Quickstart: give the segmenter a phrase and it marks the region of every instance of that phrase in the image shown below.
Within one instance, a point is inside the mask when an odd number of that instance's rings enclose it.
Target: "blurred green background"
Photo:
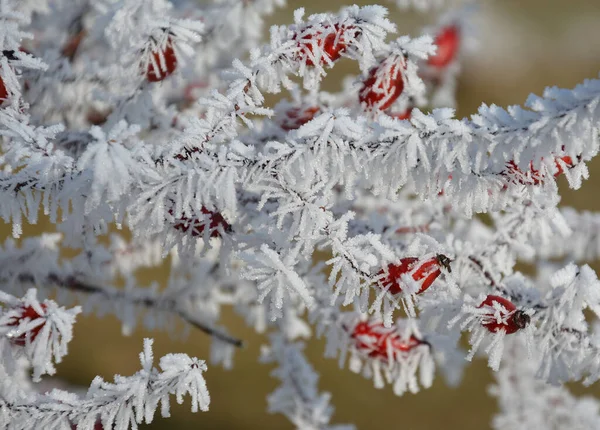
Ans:
[[[465,58],[458,94],[458,117],[472,114],[482,102],[501,105],[522,104],[531,92],[540,94],[546,86],[571,87],[586,78],[596,78],[600,69],[600,0],[482,0],[480,11],[474,15],[480,48]],[[450,429],[486,429],[496,409],[495,401],[486,395],[486,387],[492,380],[485,363],[480,360],[467,367],[462,385],[450,390],[438,374],[432,388],[414,395],[394,396],[390,387],[376,391],[371,381],[337,367],[337,361],[323,359],[323,342],[313,341],[308,349],[308,357],[321,374],[320,390],[332,392],[335,408],[334,423],[354,422],[361,430],[394,429],[417,430],[443,428]],[[153,424],[144,428],[262,429],[291,429],[291,425],[283,416],[266,414],[266,397],[278,384],[268,376],[273,367],[257,364],[259,346],[265,339],[244,327],[243,320],[226,311],[223,321],[235,335],[245,339],[247,346],[236,354],[232,371],[210,366],[206,376],[212,400],[209,413],[189,414],[189,403],[172,407],[172,418],[164,420],[157,415]],[[209,357],[208,338],[197,330],[184,340],[168,338],[167,334],[138,330],[130,337],[122,337],[119,323],[112,318],[79,317],[69,355],[59,367],[59,375],[69,383],[87,386],[97,374],[111,380],[115,373],[129,375],[139,370],[138,356],[144,336],[155,338],[155,358],[170,352],[183,352],[205,359]],[[594,172],[600,172],[600,161],[591,163],[592,178],[577,192],[570,191],[562,181],[563,203],[582,209],[600,210],[595,191],[600,182]],[[344,1],[289,1],[287,6],[268,19],[269,24],[292,23],[292,11],[303,5],[308,13],[338,11]],[[421,25],[435,22],[435,15],[398,12],[393,4],[378,1],[391,9],[392,19],[399,24],[400,33],[418,34]],[[325,89],[336,90],[343,75],[356,72],[351,63],[342,61],[327,80]],[[144,272],[140,284],[166,280],[166,272],[160,268]],[[40,224],[26,228],[27,234],[36,234],[53,226]],[[574,387],[575,392],[600,394],[600,388],[585,389]],[[10,235],[10,226],[0,226],[0,238]]]

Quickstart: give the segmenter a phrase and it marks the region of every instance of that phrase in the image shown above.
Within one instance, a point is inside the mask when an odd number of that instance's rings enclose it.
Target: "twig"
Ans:
[[[236,347],[243,347],[243,341],[227,334],[212,326],[207,325],[199,321],[188,315],[186,311],[178,306],[177,301],[172,298],[166,298],[146,296],[133,297],[118,289],[102,287],[81,281],[71,275],[64,277],[54,273],[49,273],[43,282],[61,288],[81,293],[101,295],[112,301],[127,301],[135,305],[171,312],[175,313],[187,322],[207,334],[221,341],[232,345]],[[36,279],[32,274],[27,273],[23,273],[18,276],[19,282],[37,284]]]

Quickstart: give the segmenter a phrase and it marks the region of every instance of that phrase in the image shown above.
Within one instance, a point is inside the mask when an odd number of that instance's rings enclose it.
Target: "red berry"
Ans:
[[[511,302],[503,297],[492,295],[488,295],[484,301],[477,307],[481,308],[487,306],[492,307],[496,304],[502,305],[506,310],[501,311],[503,316],[508,316],[508,318],[503,318],[504,322],[499,322],[495,316],[496,312],[495,310],[490,312],[490,317],[485,320],[481,325],[485,326],[490,332],[494,333],[502,329],[508,334],[512,334],[521,329],[525,328],[530,323],[530,317],[525,312],[516,309],[516,306]]]
[[[161,51],[159,50],[151,52],[155,62],[149,61],[146,76],[149,82],[157,82],[164,79],[175,71],[177,64],[177,60],[173,46],[172,41],[169,39],[162,53],[164,57],[164,66],[161,60]],[[158,74],[156,68],[157,66],[159,69]],[[156,66],[152,64],[156,62]]]
[[[568,168],[573,167],[573,162],[571,157],[569,156],[565,156],[561,157],[557,157],[557,160],[561,160],[565,163]],[[557,167],[557,171],[554,176],[556,177],[564,173],[562,166],[557,162],[559,161],[555,161],[556,167]]]
[[[421,282],[421,287],[417,293],[418,294],[422,293],[429,288],[434,281],[441,273],[441,266],[450,272],[450,259],[442,254],[438,254],[437,256],[422,262],[417,257],[406,257],[400,260],[399,264],[390,264],[387,268],[387,273],[381,270],[380,274],[384,274],[388,275],[383,280],[383,286],[392,294],[399,294],[402,290],[400,284],[402,275],[407,274],[412,272],[412,276],[413,280]]]
[[[68,58],[71,60],[73,59],[82,41],[86,34],[86,30],[82,30],[72,36],[71,36],[62,49],[61,52],[63,56]]]
[[[19,309],[20,313],[19,317],[14,317],[12,321],[6,325],[17,327],[24,319],[28,319],[30,321],[45,317],[45,311],[47,310],[47,306],[45,304],[41,304],[41,307],[44,313],[40,314],[31,306],[26,306]],[[32,329],[28,332],[25,332],[20,335],[16,337],[11,338],[11,342],[16,345],[21,346],[25,346],[28,335],[31,342],[33,342],[39,333],[45,323],[45,322]]]
[[[529,170],[526,174],[521,170],[513,160],[512,160],[507,163],[507,171],[502,173],[509,176],[515,181],[521,184],[531,184],[538,185],[544,181],[545,177],[541,172],[533,167],[533,162],[530,161]],[[564,172],[562,167],[558,162],[558,160],[562,160],[569,168],[574,165],[570,156],[555,157],[555,163],[557,170],[553,177],[557,177]]]
[[[107,119],[111,112],[110,110],[102,112],[93,108],[88,111],[88,112],[86,116],[87,121],[91,124],[94,125],[100,125],[106,122]]]
[[[367,78],[364,82],[359,94],[359,99],[361,103],[365,103],[369,109],[374,108],[384,110],[390,107],[401,94],[404,88],[404,83],[403,76],[401,71],[405,66],[404,60],[398,56],[393,56],[385,59],[377,66],[371,69]]]
[[[94,424],[94,429],[92,430],[103,430],[104,428],[103,426],[100,418],[98,418]],[[72,423],[71,425],[71,429],[73,430],[77,430],[78,428],[78,426]]]
[[[196,237],[202,236],[206,227],[206,221],[187,217],[180,217],[174,225],[174,228],[187,233],[191,228],[191,234]],[[211,237],[220,237],[221,235],[218,229],[221,225],[226,232],[231,231],[231,226],[220,213],[214,212],[202,207],[201,210],[202,214],[209,215],[210,221],[208,225]],[[172,216],[174,211],[170,208],[169,212]]]
[[[444,189],[442,189],[438,192],[438,196],[443,196],[444,194]],[[452,180],[452,176],[451,173],[448,177],[448,181],[451,181]]]
[[[281,119],[280,124],[281,128],[287,131],[297,129],[301,126],[313,119],[314,117],[321,109],[317,106],[309,106],[311,107],[299,108],[292,108],[285,112],[285,116]]]
[[[8,92],[3,81],[1,77],[0,78],[0,103],[4,101],[4,100],[8,98]]]
[[[390,116],[397,119],[402,120],[406,120],[411,118],[412,110],[412,108],[409,108],[402,112],[393,113],[389,113]]]
[[[208,82],[200,80],[199,80],[188,84],[184,89],[183,93],[184,93],[183,97],[186,102],[194,102],[197,98],[194,93],[196,89],[200,88],[204,88],[208,87]]]
[[[313,57],[314,59],[314,47],[315,45],[322,49],[331,62],[338,60],[346,49],[347,45],[344,35],[345,31],[348,31],[351,27],[340,27],[338,23],[333,26],[325,26],[326,37],[322,37],[322,33],[318,31],[315,33],[302,36],[298,44],[300,51],[302,57],[307,57],[306,62],[307,66],[314,66]],[[322,55],[320,59],[320,64],[326,64],[327,60]],[[316,38],[316,42],[310,42]]]
[[[407,352],[424,343],[413,335],[408,340],[402,339],[394,327],[387,328],[380,322],[361,321],[355,326],[351,334],[351,338],[353,339],[355,348],[372,358],[387,361],[388,357],[388,351],[395,352]]]
[[[434,43],[437,47],[436,54],[428,58],[427,64],[433,67],[441,68],[445,67],[454,60],[458,52],[460,41],[459,29],[455,26],[450,26],[442,28],[442,29],[435,38]]]

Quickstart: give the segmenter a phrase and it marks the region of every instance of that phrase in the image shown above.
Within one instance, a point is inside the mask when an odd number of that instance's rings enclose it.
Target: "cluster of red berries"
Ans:
[[[417,294],[421,294],[428,289],[441,273],[442,268],[451,273],[450,260],[446,255],[439,254],[434,257],[423,261],[416,257],[407,257],[403,258],[397,263],[388,265],[387,268],[379,272],[379,275],[384,275],[381,281],[382,287],[387,289],[388,292],[395,295],[402,292],[401,279],[403,275],[412,274],[412,279],[420,283],[420,288]]]
[[[376,66],[371,69],[359,93],[359,101],[369,109],[386,110],[397,100],[404,90],[404,81],[403,72],[406,67],[406,59],[402,56],[393,56],[384,59]],[[321,30],[301,37],[297,36],[299,51],[299,59],[306,57],[306,63],[309,67],[315,65],[312,59],[315,57],[314,46],[319,47],[325,55],[320,57],[320,64],[326,64],[325,54],[329,61],[333,62],[339,59],[348,46],[346,35],[348,31],[352,31],[355,27],[335,25],[327,25]],[[460,40],[458,26],[449,26],[443,28],[436,37],[434,42],[438,48],[436,54],[428,59],[427,64],[440,70],[445,68],[457,57]],[[279,123],[285,131],[296,129],[312,119],[319,110],[315,105],[307,108],[294,108],[286,112],[286,117]],[[390,116],[402,120],[410,118],[414,106],[410,106],[401,112],[387,112]],[[355,37],[359,31],[355,30]]]
[[[205,217],[202,219],[183,217],[178,218],[175,222],[173,226],[176,229],[186,233],[190,231],[193,237],[202,237],[207,226],[210,232],[210,237],[221,237],[219,227],[222,227],[225,232],[231,232],[231,226],[220,213],[211,211],[202,206],[201,213],[208,216],[209,221],[207,222]],[[173,216],[173,210],[169,208],[169,214]]]
[[[371,358],[377,359],[386,362],[391,352],[392,355],[397,353],[408,352],[419,346],[427,343],[413,335],[408,339],[403,339],[400,335],[395,327],[386,328],[381,322],[376,322],[362,321],[355,325],[350,334],[354,346],[357,350]]]
[[[359,96],[359,101],[369,109],[375,109],[383,111],[391,107],[402,93],[405,85],[403,72],[406,68],[406,62],[404,56],[393,56],[384,59],[375,67],[371,69],[367,78],[363,83]],[[427,65],[435,69],[438,75],[453,62],[457,56],[460,44],[460,36],[458,26],[451,25],[441,29],[434,41],[437,48],[436,54],[428,58]],[[409,119],[414,106],[410,106],[402,112],[387,112],[391,116],[398,119]]]
[[[388,265],[386,269],[379,272],[382,277],[379,285],[393,295],[402,293],[402,276],[411,275],[412,279],[420,283],[420,287],[416,294],[420,294],[427,290],[440,275],[443,267],[446,271],[451,272],[450,259],[441,253],[434,257],[424,260],[414,257],[404,257],[397,263]],[[494,308],[494,311],[489,313],[489,318],[485,318],[482,324],[491,332],[496,332],[502,328],[507,334],[511,334],[526,327],[530,321],[530,317],[523,310],[518,310],[514,304],[508,300],[499,296],[488,295],[484,301],[480,304],[478,308],[489,307]],[[494,319],[495,311],[494,304],[501,304],[504,318],[500,321]],[[365,323],[359,323],[359,330],[366,330]]]
[[[506,170],[500,173],[501,175],[506,177],[511,182],[526,185],[528,184],[539,185],[544,182],[547,176],[533,167],[533,162],[530,163],[528,172],[524,172],[517,166],[516,162],[511,160],[506,165]],[[556,172],[552,175],[556,178],[565,172],[561,163],[562,162],[569,169],[575,166],[575,164],[570,156],[555,157]],[[439,191],[438,196],[444,196],[444,191],[443,189]],[[508,190],[508,185],[504,184],[502,191]],[[448,180],[452,180],[452,175],[448,175]]]
[[[44,303],[40,304],[42,311],[41,315],[31,306],[24,306],[15,310],[20,314],[12,318],[7,325],[11,327],[18,327],[22,322],[31,321],[46,317],[47,306]],[[23,333],[10,339],[11,343],[18,346],[25,346],[28,339],[32,343],[38,335],[45,323],[45,321],[28,331]]]

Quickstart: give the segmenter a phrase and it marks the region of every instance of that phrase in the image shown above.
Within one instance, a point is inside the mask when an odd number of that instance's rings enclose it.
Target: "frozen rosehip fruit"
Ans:
[[[530,317],[525,312],[516,309],[516,306],[511,302],[503,297],[492,295],[488,295],[484,301],[479,306],[480,309],[486,306],[494,308],[494,311],[490,311],[490,318],[489,318],[481,324],[493,333],[503,330],[508,334],[511,334],[526,327],[530,321]],[[503,317],[506,316],[509,318],[503,318],[500,323],[496,317],[496,306],[500,305],[505,309],[501,311]]]
[[[314,118],[314,117],[321,109],[317,106],[309,106],[311,107],[295,108],[289,109],[285,114],[280,121],[280,125],[282,129],[288,131],[297,129],[308,122]]]
[[[402,60],[393,61],[399,57],[394,56],[386,59],[377,66],[371,69],[367,78],[363,83],[362,87],[359,93],[359,101],[367,106],[368,109],[374,109],[384,110],[390,107],[398,98],[401,94],[404,88],[404,81],[401,69],[406,66]]]
[[[1,77],[0,78],[0,103],[1,103],[6,99],[8,98],[8,92],[3,81]]]
[[[98,420],[94,423],[94,426],[93,430],[103,430],[104,428],[100,419],[96,419]],[[78,430],[78,426],[74,424],[71,424],[71,429],[74,430]]]
[[[371,358],[387,361],[388,357],[388,351],[395,352],[408,352],[424,343],[413,335],[408,339],[402,339],[394,327],[387,328],[380,322],[361,321],[356,325],[352,331],[351,336],[354,342],[354,346],[357,350]]]
[[[389,113],[389,116],[401,120],[406,120],[411,118],[412,110],[412,108],[409,108],[401,112],[399,112]]]
[[[86,34],[86,30],[82,30],[77,33],[71,36],[68,40],[63,47],[61,51],[62,55],[72,60],[74,57],[82,41]]]
[[[146,74],[147,80],[151,82],[156,82],[161,81],[170,75],[175,71],[177,64],[177,60],[171,39],[169,39],[163,51],[158,50],[152,52],[153,60],[149,62]],[[164,57],[164,65],[161,61],[161,52]],[[160,70],[156,70],[157,67]]]
[[[177,218],[174,228],[183,232],[191,231],[191,234],[196,237],[203,236],[204,231],[207,226],[205,219],[197,219],[185,217]],[[220,213],[214,212],[202,207],[201,210],[202,214],[207,215],[210,220],[208,223],[209,232],[211,237],[221,237],[221,234],[217,228],[221,225],[226,232],[231,231],[231,226]],[[173,214],[172,208],[168,211],[172,216]]]
[[[307,57],[306,62],[307,66],[314,66],[313,58],[315,57],[314,46],[320,47],[331,62],[338,60],[346,49],[347,45],[344,35],[345,31],[349,31],[349,27],[340,27],[338,23],[331,27],[326,25],[325,30],[326,34],[324,38],[322,32],[318,31],[312,34],[308,34],[300,38],[298,45],[301,49],[300,51],[302,55]],[[319,60],[320,64],[327,64],[324,54]],[[310,41],[315,39],[315,43]]]
[[[397,294],[402,291],[401,282],[402,275],[412,273],[413,280],[420,282],[421,286],[417,294],[422,293],[428,289],[441,273],[442,266],[449,272],[451,271],[449,258],[442,254],[439,254],[433,258],[424,261],[414,257],[406,257],[402,259],[396,264],[391,264],[387,267],[387,271],[381,271],[380,274],[386,274],[382,281],[384,288],[389,288],[386,290],[392,294]]]
[[[434,39],[434,44],[436,45],[437,49],[436,53],[427,59],[427,64],[433,67],[440,68],[448,66],[456,57],[459,49],[460,39],[459,29],[455,26],[449,26],[441,29],[441,30]]]
[[[557,159],[555,160],[560,160],[569,168],[573,167],[573,162],[571,157],[569,156],[565,156],[561,157],[557,157]],[[557,161],[555,161],[556,167],[557,167],[557,171],[554,176],[556,177],[564,173],[564,171],[560,163]]]
[[[39,314],[32,306],[28,306],[18,309],[20,315],[13,318],[12,322],[11,322],[6,325],[11,326],[18,327],[21,322],[27,318],[30,322],[39,318],[44,318],[47,307],[45,304],[41,304],[42,314]],[[25,346],[28,335],[31,343],[33,342],[44,325],[45,322],[28,331],[10,339],[14,345]]]
[[[529,167],[529,171],[525,172],[522,171],[513,160],[512,160],[507,163],[507,171],[502,173],[509,176],[514,181],[521,184],[529,184],[538,185],[544,182],[545,175],[533,167],[533,162],[530,162]],[[555,157],[555,165],[557,170],[554,174],[554,178],[564,173],[564,170],[558,160],[560,160],[569,168],[574,166],[572,159],[570,156]]]

